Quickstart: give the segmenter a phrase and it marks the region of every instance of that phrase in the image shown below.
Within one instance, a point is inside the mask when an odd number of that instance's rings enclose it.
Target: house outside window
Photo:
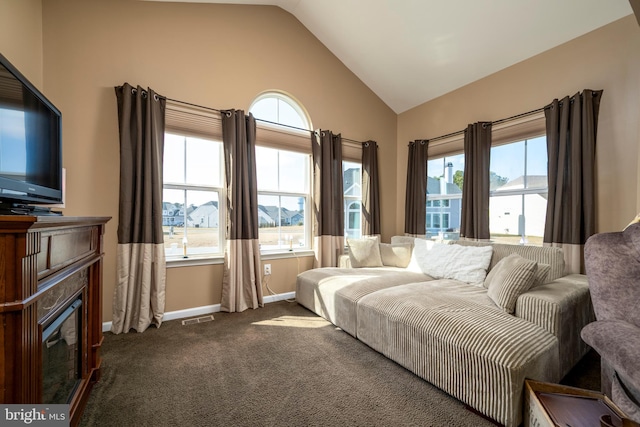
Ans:
[[[191,256],[204,256],[219,255],[223,253],[221,220],[223,185],[223,169],[222,142],[171,133],[165,133],[163,176],[163,227],[165,247],[165,254],[168,260]]]
[[[462,183],[464,168],[464,154],[454,155],[430,159],[427,165],[427,191],[426,214],[426,237],[450,240],[455,240],[459,239],[462,197]]]
[[[343,183],[344,225],[345,238],[360,238],[362,234],[361,221],[362,186],[361,181],[361,164],[355,162],[343,161]]]
[[[492,147],[491,152],[490,180],[491,184],[490,193],[490,236],[492,241],[503,243],[537,245],[542,245],[543,241],[548,192],[546,136],[542,136],[535,138],[522,140],[507,144]]]
[[[259,240],[261,251],[277,251],[299,249],[307,249],[311,248],[310,227],[310,176],[311,170],[310,135],[311,124],[305,111],[291,96],[278,92],[268,92],[258,96],[249,110],[259,120],[256,141],[256,160],[258,195]]]

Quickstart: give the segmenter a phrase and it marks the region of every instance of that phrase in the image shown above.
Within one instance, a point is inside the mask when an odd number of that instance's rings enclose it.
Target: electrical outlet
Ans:
[[[264,275],[271,275],[271,264],[264,264]]]

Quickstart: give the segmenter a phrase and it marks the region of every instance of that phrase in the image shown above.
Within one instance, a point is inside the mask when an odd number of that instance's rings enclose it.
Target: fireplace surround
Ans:
[[[0,402],[7,404],[68,404],[72,427],[78,424],[92,386],[100,377],[102,333],[101,294],[104,229],[109,217],[11,216],[0,216],[0,326],[0,390]]]

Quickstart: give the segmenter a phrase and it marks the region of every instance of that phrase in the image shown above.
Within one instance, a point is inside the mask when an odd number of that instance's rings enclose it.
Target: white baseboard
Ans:
[[[166,321],[194,317],[220,312],[221,304],[215,304],[213,305],[203,306],[169,312],[164,313],[163,321]],[[271,295],[263,297],[263,303],[270,303],[290,299],[295,299],[295,292],[282,293],[284,294]],[[107,332],[111,330],[112,322],[104,322],[102,325],[102,331]]]

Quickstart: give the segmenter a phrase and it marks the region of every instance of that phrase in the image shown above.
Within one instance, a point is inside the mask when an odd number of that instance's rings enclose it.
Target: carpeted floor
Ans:
[[[95,385],[81,421],[81,426],[398,426],[492,426],[491,422],[466,409],[464,405],[299,305],[282,301],[268,304],[264,308],[237,313],[214,313],[215,321],[184,326],[178,321],[165,322],[159,329],[152,328],[141,334],[134,333],[117,335],[106,333],[102,352],[103,360],[101,381]],[[569,385],[595,389],[599,388],[599,359],[591,352],[563,382]]]

